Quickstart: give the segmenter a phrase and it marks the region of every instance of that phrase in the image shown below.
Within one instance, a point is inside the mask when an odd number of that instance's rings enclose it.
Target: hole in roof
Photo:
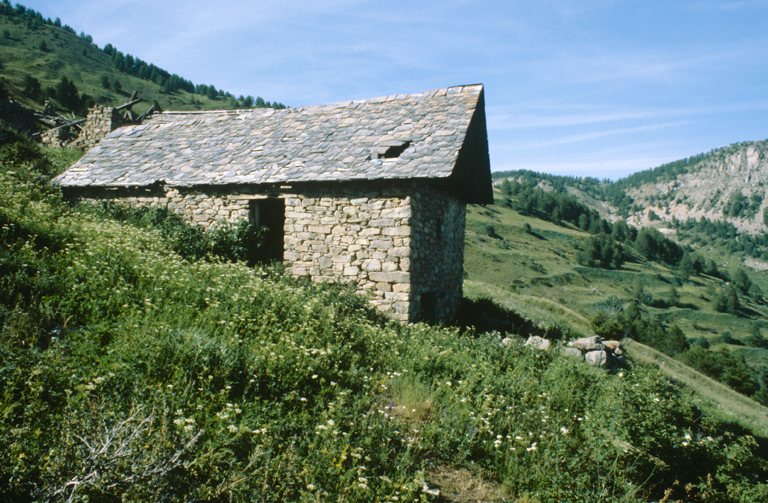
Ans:
[[[406,141],[406,142],[400,145],[394,146],[390,146],[383,154],[379,154],[379,159],[385,158],[386,159],[398,158],[410,145],[411,143],[410,141]]]

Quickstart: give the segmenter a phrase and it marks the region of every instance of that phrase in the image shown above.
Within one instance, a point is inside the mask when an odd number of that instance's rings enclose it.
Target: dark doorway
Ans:
[[[257,250],[253,251],[253,257],[256,262],[265,263],[283,260],[284,244],[285,200],[278,198],[273,198],[269,199],[255,200],[251,201],[250,216],[251,222],[257,230],[262,229],[265,233],[263,241]]]
[[[429,324],[433,324],[437,322],[437,299],[436,292],[426,292],[421,294],[420,301],[419,320]]]

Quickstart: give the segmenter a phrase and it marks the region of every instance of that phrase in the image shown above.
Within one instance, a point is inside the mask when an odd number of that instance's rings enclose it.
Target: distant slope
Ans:
[[[505,178],[546,190],[569,194],[612,220],[626,218],[628,223],[639,227],[655,226],[675,220],[683,221],[689,218],[729,222],[739,230],[751,234],[764,233],[767,229],[765,215],[768,205],[766,194],[768,182],[768,140],[737,143],[636,173],[617,181],[551,175],[523,170],[493,173],[497,186]]]
[[[731,263],[735,260],[755,269],[768,270],[768,199],[766,195],[768,176],[768,140],[737,143],[637,173],[615,182],[590,178],[565,177],[520,170],[493,173],[497,187],[506,179],[549,192],[568,194],[610,222],[624,219],[628,224],[637,228],[654,228],[682,243],[706,252],[719,261]]]
[[[768,333],[768,304],[762,292],[768,291],[768,278],[764,273],[741,267],[740,261],[723,261],[722,257],[704,252],[690,254],[698,264],[706,263],[707,271],[690,274],[684,259],[670,265],[659,258],[651,260],[642,252],[645,244],[642,239],[622,243],[624,263],[605,267],[583,265],[583,253],[597,240],[608,240],[604,227],[590,223],[588,232],[568,222],[545,221],[552,216],[533,210],[526,216],[506,205],[504,196],[498,190],[494,206],[468,206],[465,252],[466,294],[471,299],[490,298],[499,305],[526,317],[539,326],[558,328],[555,332],[570,332],[572,336],[593,334],[596,328],[589,323],[605,312],[611,318],[638,319],[642,330],[659,332],[640,336],[654,340],[670,353],[685,352],[685,347],[702,347],[688,355],[705,368],[709,365],[732,365],[739,379],[719,375],[754,394],[760,386],[761,401],[768,402],[768,349],[762,346]],[[700,349],[708,347],[716,357],[722,349],[727,356],[702,361]],[[739,305],[730,310],[722,304],[727,294],[736,297]],[[674,348],[673,330],[682,331],[685,341]],[[626,322],[614,336],[620,338],[627,334],[622,330],[637,330]],[[566,193],[574,189],[574,184],[559,189]],[[615,224],[609,234],[622,227]]]
[[[132,56],[124,54],[107,43],[103,50],[94,44],[91,37],[82,33],[78,36],[73,28],[61,24],[60,20],[51,21],[41,14],[17,4],[12,8],[7,0],[0,5],[0,82],[9,96],[29,107],[41,108],[45,100],[52,100],[60,109],[83,115],[87,107],[95,105],[119,105],[126,101],[133,89],[146,103],[144,107],[139,106],[136,110],[141,113],[156,100],[164,110],[199,110],[245,108],[272,105],[261,98],[237,97],[208,85],[196,85],[185,79]],[[56,90],[61,84],[63,77],[76,86],[77,103],[57,97]],[[275,101],[275,108],[285,107]]]
[[[625,192],[643,209],[630,214],[629,222],[639,225],[649,224],[648,211],[654,211],[662,221],[697,219],[704,217],[710,220],[722,220],[732,223],[738,230],[752,234],[765,232],[766,224],[764,216],[768,205],[766,197],[766,184],[768,180],[768,141],[756,141],[736,144],[719,149],[688,166],[685,171],[658,177],[634,184],[629,178],[623,184]]]

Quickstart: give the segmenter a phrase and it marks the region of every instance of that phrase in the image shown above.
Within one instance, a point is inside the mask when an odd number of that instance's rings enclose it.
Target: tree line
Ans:
[[[623,219],[610,224],[596,211],[579,202],[566,192],[548,192],[513,180],[505,179],[500,186],[503,198],[502,204],[525,216],[532,216],[560,225],[566,223],[592,235],[580,243],[576,259],[583,266],[617,269],[627,260],[632,258],[626,252],[626,247],[632,247],[645,256],[647,260],[663,262],[671,266],[677,266],[687,251],[655,229],[637,229],[628,225]]]
[[[672,219],[671,224],[681,239],[687,240],[696,245],[707,245],[717,247],[731,254],[741,254],[759,259],[768,260],[768,236],[765,232],[758,234],[741,233],[731,222],[721,220],[713,221],[703,216],[698,219],[690,218],[683,221]],[[766,215],[766,225],[768,225],[768,215]]]
[[[212,100],[221,99],[230,100],[235,108],[266,108],[285,109],[285,105],[276,101],[271,103],[260,97],[241,96],[236,99],[231,93],[216,89],[213,85],[195,84],[188,80],[129,54],[125,54],[115,48],[112,44],[108,43],[101,50],[110,57],[111,65],[119,72],[153,82],[161,87],[161,92],[167,94],[182,91],[207,97]],[[12,6],[9,0],[3,0],[0,4],[0,15],[15,19],[15,22],[25,22],[28,29],[37,30],[46,25],[58,28],[77,36],[76,30],[67,25],[63,25],[60,19],[44,18],[42,14],[19,4]],[[60,101],[58,95],[49,93],[46,88],[45,96],[55,97],[65,108],[79,112],[93,104],[88,101],[88,96],[77,104],[68,94],[65,98],[66,103]],[[39,84],[35,86],[33,77],[29,77],[25,83],[25,94],[36,101],[43,97]],[[102,87],[121,91],[119,80],[112,82],[102,79]],[[81,32],[79,38],[99,49],[91,36]],[[44,51],[48,50],[44,40],[37,47]]]

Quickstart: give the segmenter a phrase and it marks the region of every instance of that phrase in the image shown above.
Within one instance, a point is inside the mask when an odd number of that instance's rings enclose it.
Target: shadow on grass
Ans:
[[[473,330],[477,333],[496,331],[504,335],[517,335],[521,337],[539,336],[549,340],[574,339],[582,336],[570,328],[558,325],[548,326],[542,326],[512,310],[506,309],[488,298],[473,299],[463,298],[457,316],[451,325],[460,328],[462,332]]]

